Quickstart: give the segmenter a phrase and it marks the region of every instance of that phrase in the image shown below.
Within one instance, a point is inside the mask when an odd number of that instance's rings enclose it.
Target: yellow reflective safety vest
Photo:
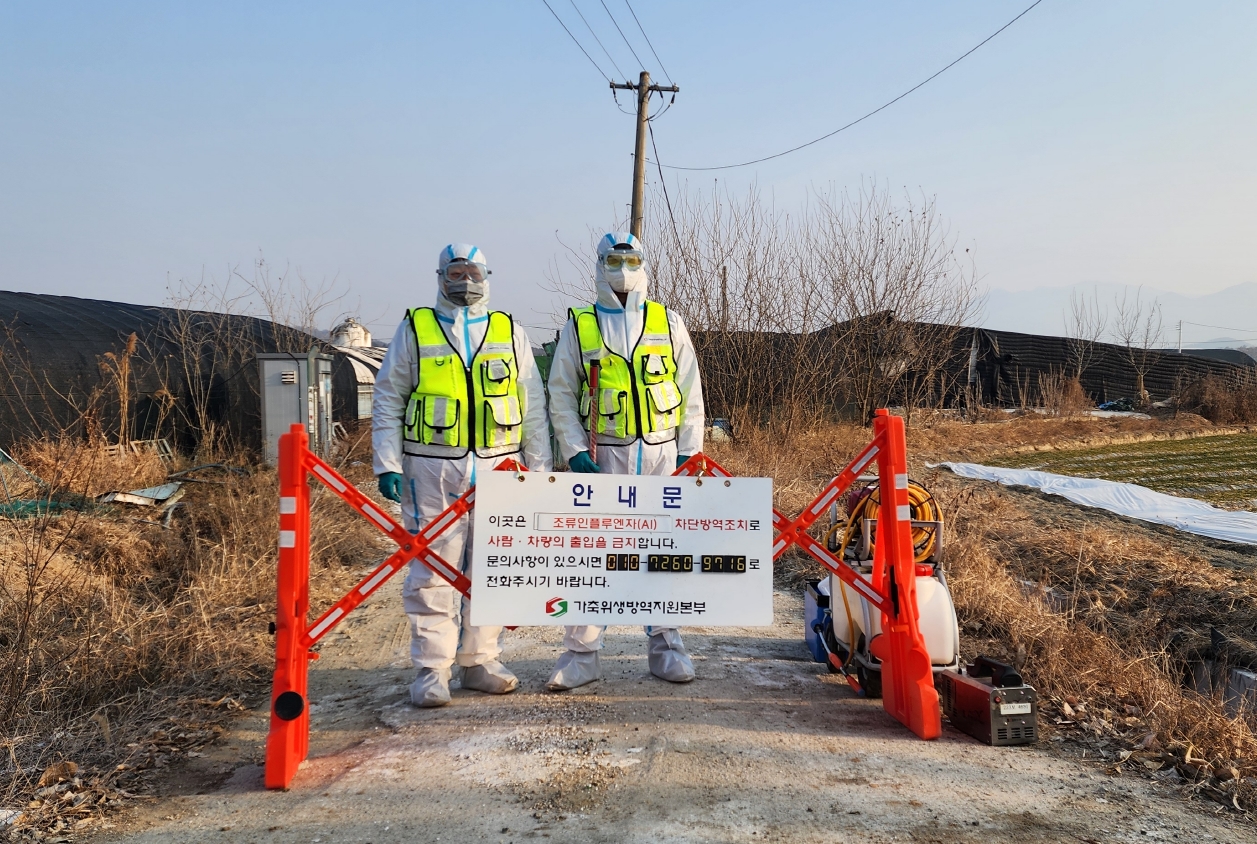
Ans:
[[[665,305],[646,300],[643,333],[627,359],[609,350],[604,343],[598,323],[595,306],[569,310],[569,315],[575,325],[581,349],[586,384],[580,399],[580,412],[587,431],[591,425],[591,399],[588,388],[592,362],[599,361],[599,373],[597,410],[592,416],[599,443],[625,444],[641,439],[648,443],[657,444],[674,440],[681,422],[683,396],[676,380],[677,369]]]
[[[486,334],[469,367],[449,342],[432,308],[416,308],[407,312],[414,331],[418,358],[418,382],[410,396],[403,422],[403,451],[407,454],[451,458],[463,458],[471,449],[482,458],[520,452],[522,440],[522,409],[518,382],[519,374],[513,341],[513,320],[507,312],[489,312]]]

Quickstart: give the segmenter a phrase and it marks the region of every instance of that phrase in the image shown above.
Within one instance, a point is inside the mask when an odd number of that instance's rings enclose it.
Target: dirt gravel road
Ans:
[[[802,643],[801,598],[778,591],[772,628],[689,628],[685,634],[700,676],[691,685],[675,686],[649,677],[640,627],[613,627],[608,631],[604,681],[566,695],[547,694],[542,687],[559,649],[559,630],[535,627],[507,634],[505,661],[521,676],[521,690],[502,698],[455,690],[453,704],[440,710],[418,710],[406,703],[408,633],[400,606],[400,583],[391,583],[330,636],[311,674],[312,753],[289,792],[266,792],[260,785],[265,712],[244,717],[227,742],[192,760],[168,780],[167,792],[89,839],[102,844],[175,844],[217,842],[554,842],[994,842],[1257,841],[1252,822],[1186,802],[1168,784],[1107,776],[1100,767],[1052,754],[1049,747],[989,748],[948,727],[939,741],[922,742],[809,658]]]

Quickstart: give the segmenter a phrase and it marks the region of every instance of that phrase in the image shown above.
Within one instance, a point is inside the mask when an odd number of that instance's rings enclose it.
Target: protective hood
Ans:
[[[489,274],[486,255],[476,246],[464,243],[449,244],[440,253],[437,272],[438,284],[436,311],[450,318],[457,312],[465,312],[466,317],[475,317],[484,315],[489,312],[490,291]],[[445,270],[450,264],[460,258],[484,266],[485,279],[479,284],[483,291],[482,297],[470,305],[464,306],[455,303],[462,298],[450,287],[455,286],[462,288],[467,282],[449,282],[445,277]]]
[[[608,309],[617,310],[622,307],[616,292],[621,291],[627,293],[627,301],[623,307],[634,310],[638,309],[647,297],[649,282],[645,267],[635,270],[629,270],[625,268],[614,270],[607,269],[601,259],[613,251],[616,245],[625,244],[636,250],[642,250],[640,240],[628,232],[613,232],[605,235],[598,243],[598,261],[595,266],[595,285],[598,303]]]

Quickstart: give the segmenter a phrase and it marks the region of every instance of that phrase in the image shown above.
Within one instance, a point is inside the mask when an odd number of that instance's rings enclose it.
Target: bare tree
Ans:
[[[808,229],[808,256],[814,263],[824,291],[818,302],[831,335],[828,345],[838,358],[838,366],[848,399],[866,421],[877,407],[901,401],[910,419],[913,410],[930,399],[945,365],[960,351],[955,346],[960,329],[976,317],[981,304],[970,248],[961,253],[938,214],[934,198],[906,195],[899,205],[887,190],[869,182],[856,194],[832,186],[813,195],[817,214]]]
[[[1118,344],[1123,347],[1124,354],[1136,377],[1136,392],[1140,405],[1145,407],[1150,404],[1150,397],[1145,387],[1145,376],[1161,353],[1154,348],[1161,343],[1163,334],[1163,322],[1161,305],[1155,297],[1151,302],[1142,299],[1142,287],[1136,290],[1133,300],[1129,295],[1129,290],[1124,290],[1120,297],[1115,297],[1116,314],[1113,323],[1113,335]]]
[[[901,402],[910,413],[924,402],[941,401],[948,382],[942,367],[956,352],[959,328],[975,316],[980,303],[969,251],[959,252],[928,197],[897,204],[888,191],[870,182],[854,194],[832,185],[815,191],[798,213],[783,211],[754,188],[739,198],[715,188],[708,194],[685,190],[672,196],[670,214],[652,214],[647,238],[654,296],[683,314],[699,349],[711,413],[761,424],[769,418],[789,428],[815,419],[818,413],[837,411],[867,420],[876,407]]]
[[[1098,346],[1107,329],[1108,321],[1107,310],[1099,303],[1097,291],[1094,287],[1090,298],[1076,289],[1070,293],[1070,308],[1064,315],[1069,363],[1073,378],[1080,381],[1084,373],[1097,360]]]
[[[334,278],[316,285],[308,283],[301,273],[289,267],[276,274],[263,256],[258,257],[247,274],[237,266],[230,267],[223,282],[203,274],[198,281],[181,280],[168,286],[168,303],[175,309],[159,330],[161,345],[177,348],[176,356],[149,362],[160,372],[167,386],[182,385],[183,401],[170,397],[178,390],[165,390],[166,412],[178,415],[183,423],[194,432],[198,448],[207,458],[228,444],[222,401],[228,382],[251,386],[252,382],[244,373],[254,367],[256,354],[263,349],[305,355],[320,332],[320,326],[334,324],[343,313],[339,310],[345,296]],[[264,329],[241,316],[254,316],[266,321]]]

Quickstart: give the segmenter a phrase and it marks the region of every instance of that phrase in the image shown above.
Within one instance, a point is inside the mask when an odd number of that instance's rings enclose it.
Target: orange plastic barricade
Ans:
[[[273,681],[270,729],[266,749],[265,780],[266,788],[287,788],[308,752],[309,731],[307,698],[308,662],[318,656],[309,649],[384,583],[415,558],[430,568],[465,596],[469,594],[470,580],[429,548],[430,544],[474,507],[474,486],[413,536],[308,448],[308,437],[303,426],[296,424],[279,441],[279,547],[276,619],[273,632],[276,638],[276,663]],[[306,619],[309,607],[310,491],[306,476],[313,476],[398,544],[399,548],[307,628]],[[522,465],[508,458],[495,469],[523,471]]]
[[[793,522],[774,509],[773,522],[778,534],[773,550],[776,560],[793,544],[797,544],[882,611],[883,642],[874,642],[873,651],[883,663],[883,703],[885,710],[923,739],[933,739],[941,735],[941,714],[929,656],[918,623],[915,562],[911,536],[906,443],[903,420],[883,409],[876,412],[873,422],[873,439]],[[877,462],[882,503],[871,583],[863,579],[849,566],[806,532],[873,461]],[[686,475],[704,473],[728,477],[731,473],[701,453],[690,458],[676,473]]]
[[[474,486],[413,536],[310,450],[304,427],[295,424],[279,443],[280,516],[275,669],[265,771],[266,788],[287,788],[308,752],[308,662],[318,656],[309,649],[385,582],[416,558],[467,596],[471,587],[468,578],[430,549],[429,545],[475,506]],[[941,717],[928,653],[919,630],[915,592],[915,569],[907,491],[907,462],[903,420],[880,409],[873,420],[874,439],[793,522],[774,509],[773,525],[778,534],[773,550],[775,560],[792,544],[797,544],[881,610],[885,644],[874,649],[883,663],[883,703],[886,710],[924,739],[936,738],[941,732]],[[310,524],[308,474],[315,477],[400,546],[355,587],[307,628]],[[871,583],[859,577],[852,569],[806,532],[874,459],[878,465],[883,499]],[[731,473],[703,453],[692,456],[674,475],[708,474],[731,478]],[[522,464],[508,458],[495,469],[524,471]],[[893,506],[887,506],[887,489]]]

